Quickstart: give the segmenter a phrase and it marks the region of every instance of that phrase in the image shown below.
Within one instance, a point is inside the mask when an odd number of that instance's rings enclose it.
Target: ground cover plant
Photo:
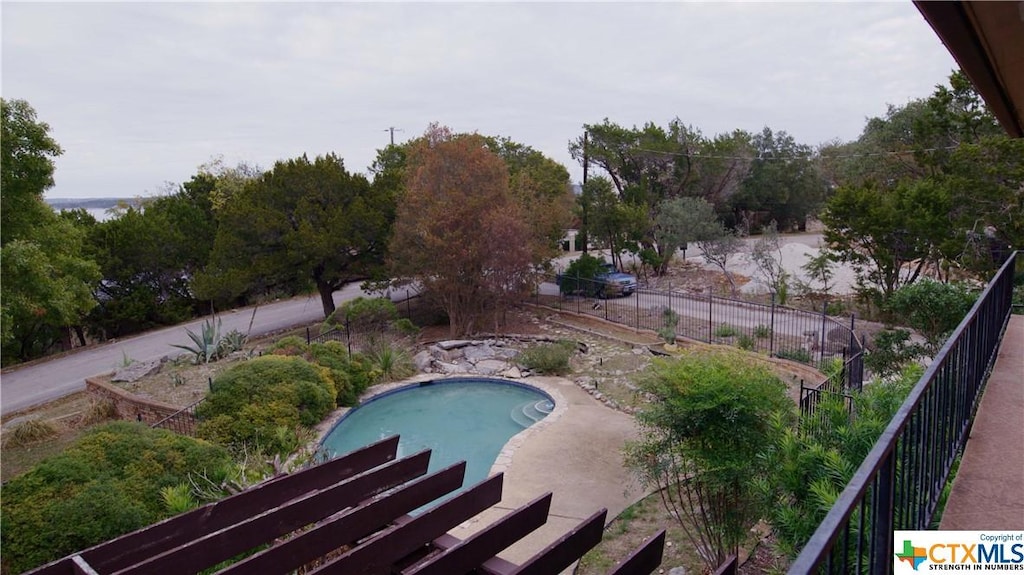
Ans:
[[[290,430],[317,425],[336,405],[337,391],[330,369],[317,366],[300,357],[266,355],[237,365],[217,376],[205,401],[198,406],[197,413],[201,420],[196,432],[199,437],[238,449],[246,446],[259,449],[270,454],[286,455],[295,446],[280,429]]]
[[[18,573],[139,528],[171,515],[161,495],[161,489],[189,482],[189,475],[226,468],[231,465],[227,450],[209,443],[131,422],[116,422],[92,429],[61,453],[43,461],[26,473],[7,482],[3,487],[2,514],[3,529],[1,533],[3,573]]]

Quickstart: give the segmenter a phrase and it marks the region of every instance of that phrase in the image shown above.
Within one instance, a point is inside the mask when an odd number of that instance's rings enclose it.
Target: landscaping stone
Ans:
[[[418,371],[423,372],[427,371],[430,369],[433,359],[429,350],[422,350],[413,357],[413,361]]]
[[[508,369],[508,364],[503,361],[491,359],[480,360],[476,365],[476,371],[482,375],[494,375],[502,372]]]
[[[467,340],[448,340],[446,341],[439,342],[435,344],[443,350],[447,351],[463,347],[470,345],[471,342]]]

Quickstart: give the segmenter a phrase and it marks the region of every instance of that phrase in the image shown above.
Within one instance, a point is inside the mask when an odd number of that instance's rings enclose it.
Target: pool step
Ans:
[[[542,419],[547,415],[551,413],[553,406],[549,400],[542,400],[538,401],[532,401],[512,409],[510,413],[511,418],[521,427],[525,428]]]

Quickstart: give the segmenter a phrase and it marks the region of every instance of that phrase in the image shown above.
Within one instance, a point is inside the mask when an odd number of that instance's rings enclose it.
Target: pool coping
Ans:
[[[356,406],[338,408],[315,427],[316,437],[311,443],[314,452],[319,451],[328,435],[354,410],[383,397],[432,382],[440,384],[482,380],[497,384],[525,388],[538,392],[547,397],[554,405],[552,412],[514,435],[503,445],[491,466],[488,477],[507,471],[512,464],[515,453],[530,437],[557,421],[568,409],[568,403],[560,392],[554,387],[540,380],[523,381],[491,376],[468,375],[464,374],[438,377],[434,374],[422,374],[400,381],[372,386],[361,395]]]

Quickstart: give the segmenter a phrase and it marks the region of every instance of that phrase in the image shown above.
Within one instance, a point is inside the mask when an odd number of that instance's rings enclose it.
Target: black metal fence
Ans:
[[[840,377],[828,385],[838,384],[836,391],[853,391],[861,388],[864,373],[863,362],[863,345],[856,335],[854,316],[847,319],[828,316],[826,303],[819,312],[811,312],[774,304],[761,304],[704,294],[667,290],[636,289],[634,293],[621,297],[621,288],[611,287],[604,282],[572,279],[572,294],[550,286],[559,282],[557,276],[546,276],[547,284],[535,291],[533,301],[558,309],[589,315],[638,329],[652,330],[667,338],[682,337],[705,342],[730,345],[815,366],[823,371],[834,371],[841,365]],[[814,386],[805,388],[809,396],[820,387]],[[802,392],[801,403],[806,403]]]
[[[169,430],[182,435],[194,436],[199,420],[197,413],[197,408],[206,398],[204,397],[194,403],[167,417],[151,425],[152,428],[160,428]]]
[[[891,573],[893,568],[893,530],[926,530],[932,521],[952,465],[965,444],[984,383],[993,365],[1011,310],[1013,283],[1017,253],[1013,253],[991,281],[969,313],[955,330],[896,414],[790,569],[789,573]]]

